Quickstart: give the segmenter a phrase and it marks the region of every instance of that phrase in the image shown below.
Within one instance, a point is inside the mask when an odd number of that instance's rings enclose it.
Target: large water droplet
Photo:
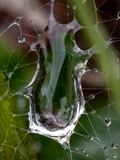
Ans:
[[[109,118],[105,118],[105,122],[106,126],[110,126],[111,122],[111,119]]]
[[[94,99],[95,97],[95,95],[94,94],[90,94],[89,97],[89,99]]]
[[[18,38],[18,42],[21,43],[25,42],[25,37],[22,36],[24,35],[20,35]]]
[[[84,69],[85,74],[86,60],[84,56],[77,53],[73,52],[73,40],[71,34],[67,34],[65,37],[65,41],[63,41],[63,36],[61,39],[57,36],[53,37],[53,41],[51,43],[55,42],[51,51],[46,52],[46,49],[40,53],[39,62],[38,61],[40,68],[37,72],[37,76],[35,77],[35,81],[32,88],[31,93],[29,97],[30,103],[30,107],[29,118],[30,124],[29,129],[30,127],[31,132],[37,133],[48,137],[53,139],[60,143],[65,149],[69,149],[69,141],[70,137],[73,133],[79,118],[84,111],[84,106],[85,102],[82,90],[81,81],[82,76],[83,72],[81,74],[81,69]],[[55,49],[58,47],[58,43],[60,48],[62,48],[62,55],[59,49]]]
[[[40,68],[35,79],[35,83],[33,83],[33,88],[29,97],[30,101],[30,108],[29,117],[30,125],[29,127],[32,132],[40,134],[46,136],[55,140],[61,144],[65,149],[69,148],[69,141],[70,137],[73,133],[79,118],[84,111],[84,106],[85,102],[82,90],[81,81],[82,76],[83,72],[81,74],[81,69],[84,69],[84,73],[86,72],[85,70],[86,64],[86,60],[84,56],[77,53],[73,52],[73,39],[71,39],[71,34],[67,34],[65,38],[65,43],[63,43],[63,37],[61,38],[57,36],[53,37],[54,38],[54,46],[51,45],[52,50],[47,52],[41,50],[39,60],[39,64]],[[58,44],[60,45],[59,48],[62,48],[62,54],[57,50]],[[60,42],[56,44],[55,42]],[[50,43],[53,44],[53,42]]]

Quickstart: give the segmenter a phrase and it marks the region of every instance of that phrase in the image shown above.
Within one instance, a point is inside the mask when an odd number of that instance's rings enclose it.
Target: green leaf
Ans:
[[[5,84],[4,87],[0,87],[1,100],[0,101],[0,150],[3,152],[0,152],[0,159],[8,160],[17,159],[15,160],[20,160],[20,157],[24,159],[31,159],[32,157],[36,159],[37,160],[35,153],[31,152],[31,146],[33,145],[33,141],[29,133],[29,136],[26,129],[26,125],[24,122],[20,122],[23,120],[20,116],[15,118],[12,113],[12,109],[15,104],[9,96],[10,95],[5,95],[4,96],[3,91],[7,90]],[[6,82],[5,77],[3,73],[0,73],[0,86],[4,83]],[[7,83],[6,84],[7,86]]]

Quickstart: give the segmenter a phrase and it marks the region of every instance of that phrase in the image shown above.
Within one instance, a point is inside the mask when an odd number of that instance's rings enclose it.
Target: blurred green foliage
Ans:
[[[29,103],[28,99],[21,95],[16,95],[12,97],[12,91],[16,92],[28,85],[32,78],[34,74],[36,68],[36,64],[32,65],[33,63],[29,57],[29,53],[23,53],[16,51],[11,53],[5,49],[4,45],[0,44],[0,107],[0,144],[0,148],[4,150],[0,154],[0,159],[11,160],[11,156],[16,160],[24,159],[35,160],[46,160],[50,159],[65,160],[69,159],[69,151],[65,151],[58,143],[48,138],[39,135],[33,134],[28,133],[29,122],[28,121],[28,115],[23,116],[14,116],[21,114],[28,113],[29,109]],[[108,129],[104,123],[104,119],[108,116],[112,118],[112,123],[110,127],[110,132],[114,141],[117,143],[119,136],[119,124],[120,126],[119,118],[120,114],[119,86],[120,82],[119,78],[116,78],[116,72],[120,73],[119,72],[119,67],[114,60],[113,54],[109,52],[109,58],[112,61],[108,61],[108,50],[105,50],[106,46],[105,42],[102,37],[98,34],[97,44],[98,52],[101,56],[101,60],[102,64],[101,68],[108,73],[106,77],[109,85],[111,89],[109,95],[113,95],[109,100],[109,96],[105,93],[98,94],[94,99],[86,103],[86,107],[87,115],[81,115],[80,122],[74,131],[78,134],[73,134],[71,138],[70,145],[76,148],[79,148],[78,152],[72,152],[73,156],[73,160],[80,160],[78,159],[87,160],[92,158],[86,157],[81,150],[86,148],[87,153],[95,152],[94,159],[98,158],[102,160],[105,159],[104,152],[97,143],[88,139],[86,130],[89,131],[89,134],[99,137],[103,143],[107,143],[112,144],[110,136],[107,140]],[[89,14],[83,6],[82,1],[80,6],[80,2],[76,0],[75,3],[77,7],[78,5],[77,15],[81,14],[85,18],[82,19],[83,23],[87,25],[91,24],[92,18],[92,14]],[[94,37],[90,32],[85,33],[89,40],[96,41],[96,37]],[[97,112],[96,116],[92,115],[91,112],[93,109]],[[109,116],[108,113],[108,105],[111,104],[109,108]],[[90,121],[93,125],[91,127]],[[95,128],[95,133],[93,129],[93,128]],[[20,107],[22,104],[23,108]],[[84,126],[84,130],[82,126]]]

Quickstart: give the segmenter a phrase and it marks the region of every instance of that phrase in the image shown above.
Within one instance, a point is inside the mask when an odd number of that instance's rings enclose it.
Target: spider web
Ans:
[[[120,160],[120,114],[119,91],[119,65],[120,43],[120,1],[97,0],[75,1],[52,1],[29,1],[25,0],[17,2],[11,0],[1,1],[1,16],[0,41],[1,45],[0,52],[0,127],[1,125],[0,134],[0,159],[7,160],[27,159],[36,160],[45,160],[49,159],[62,160],[76,160],[80,159],[87,160],[91,159],[96,160],[107,160],[111,159]],[[80,68],[82,88],[85,103],[84,110],[80,116],[70,138],[67,149],[65,149],[57,142],[43,132],[42,134],[30,127],[33,123],[34,115],[31,110],[33,103],[32,98],[34,97],[33,93],[33,89],[36,83],[39,82],[38,74],[41,66],[40,57],[41,51],[48,52],[52,47],[52,51],[61,54],[53,57],[53,61],[64,57],[64,41],[66,33],[72,33],[73,38],[68,47],[70,53],[79,53],[85,57],[85,61],[81,63],[81,61],[77,64],[81,64]],[[63,107],[65,102],[65,96],[61,101]],[[50,119],[50,114],[48,111],[47,115]],[[73,66],[72,60],[69,66]],[[62,86],[65,86],[61,80]],[[81,7],[81,12],[78,3]],[[67,77],[72,79],[74,77]],[[54,124],[52,128],[54,131]],[[52,70],[55,68],[49,68]]]

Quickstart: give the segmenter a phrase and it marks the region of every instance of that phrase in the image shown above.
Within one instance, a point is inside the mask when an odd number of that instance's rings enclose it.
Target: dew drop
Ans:
[[[105,118],[105,122],[106,126],[110,126],[111,124],[111,119],[109,118]]]
[[[88,137],[89,140],[93,140],[93,138],[90,134]]]
[[[104,150],[107,154],[108,149],[105,145]]]
[[[89,97],[89,99],[94,99],[95,97],[95,95],[94,94],[90,94]]]
[[[97,73],[99,71],[96,69],[94,69],[94,72]]]
[[[21,21],[22,17],[17,17],[14,22],[16,25],[20,26],[21,25]]]
[[[115,159],[118,157],[115,155],[112,157]]]
[[[111,148],[114,149],[120,148],[119,147],[117,144],[113,143],[112,142]]]
[[[120,19],[120,10],[117,14],[117,18]]]
[[[119,62],[119,58],[116,58],[115,61],[118,62]]]
[[[69,4],[68,6],[67,4],[67,8],[70,8]]]
[[[76,8],[75,4],[73,7],[74,11]]]
[[[74,149],[77,151],[78,149],[79,148]]]
[[[86,158],[88,155],[88,153],[85,153]]]
[[[97,111],[93,110],[92,109],[91,114],[95,114],[96,112]]]
[[[18,38],[18,42],[21,43],[25,42],[25,37],[22,36],[24,35],[20,35]]]
[[[85,153],[85,149],[80,150],[84,153]]]

